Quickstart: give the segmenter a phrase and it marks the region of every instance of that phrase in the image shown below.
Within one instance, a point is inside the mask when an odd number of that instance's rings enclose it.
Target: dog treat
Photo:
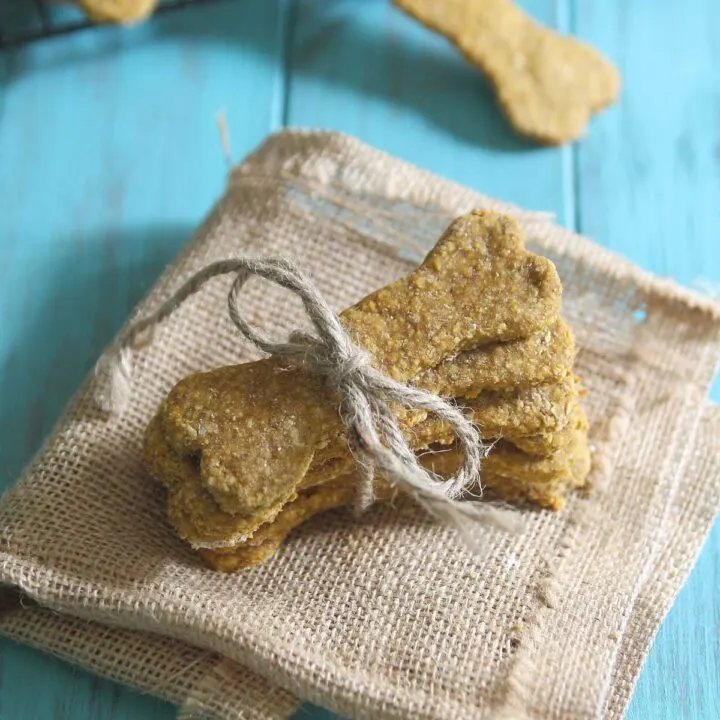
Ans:
[[[314,462],[298,474],[300,478],[282,499],[251,513],[223,513],[210,494],[203,491],[199,468],[188,456],[182,456],[169,446],[166,435],[162,429],[162,417],[160,413],[150,424],[146,437],[146,458],[151,473],[167,485],[171,493],[171,504],[175,517],[194,518],[181,523],[185,529],[181,534],[193,542],[217,542],[228,534],[245,536],[278,511],[299,485],[305,486],[323,483],[349,472],[355,464],[343,437],[316,452]],[[488,391],[462,403],[486,440],[503,437],[522,449],[531,443],[533,453],[550,454],[558,443],[562,443],[560,436],[570,421],[571,413],[578,403],[574,377],[567,373],[562,382],[526,388]],[[406,430],[406,436],[412,447],[419,451],[433,444],[450,444],[455,440],[450,429],[437,420],[429,419]],[[224,387],[219,385],[218,391],[221,398]]]
[[[466,409],[467,414],[480,429],[484,438],[506,437],[511,438],[557,432],[567,426],[572,410],[577,398],[576,380],[571,372],[561,382],[525,388],[487,391],[471,399],[459,398],[458,402]],[[408,430],[416,444],[439,442],[435,438],[451,438],[452,433],[446,425],[433,417]]]
[[[408,381],[424,370],[435,366],[450,355],[469,347],[526,337],[554,320],[558,313],[561,287],[555,268],[550,261],[526,250],[520,226],[508,216],[488,210],[478,210],[461,217],[452,223],[419,268],[412,274],[372,294],[342,314],[344,324],[357,343],[374,355],[378,368],[396,380]]]
[[[592,47],[572,37],[562,36],[536,22],[510,0],[393,0],[399,7],[428,27],[444,35],[475,65],[484,73],[495,90],[500,106],[517,132],[543,143],[559,144],[576,139],[583,134],[592,113],[598,112],[613,102],[619,93],[620,79],[615,67]]]
[[[220,543],[232,545],[254,535],[257,528],[270,521],[280,512],[285,503],[279,502],[249,516],[224,512],[202,486],[198,470],[190,458],[177,456],[168,446],[156,417],[149,427],[146,439],[146,455],[149,469],[152,475],[161,479],[168,488],[169,496],[168,508],[171,521],[183,538],[195,544]],[[555,424],[555,432],[538,436],[514,437],[510,432],[503,435],[504,447],[531,448],[531,452],[536,455],[549,448],[542,456],[547,456],[569,445],[575,429],[586,429],[584,414],[576,402],[576,396],[569,394],[566,402],[562,393],[562,386],[554,386],[536,408],[545,403],[561,403],[573,407],[571,417],[565,409],[553,409],[549,419],[538,421],[537,425],[548,428]],[[329,458],[323,463],[312,466],[299,485],[285,502],[289,502],[295,494],[308,488],[332,482],[354,470],[354,459],[348,454]],[[443,430],[435,439],[430,431],[426,431],[412,444],[419,453],[425,451],[431,444],[438,447],[452,443],[454,438]],[[496,414],[505,417],[519,417],[524,423],[533,412],[499,410],[487,402],[484,407],[489,409],[488,414]],[[502,434],[497,430],[487,433],[487,439],[494,440]]]
[[[315,515],[347,505],[352,502],[354,491],[351,482],[343,481],[329,484],[307,490],[296,499],[286,505],[275,521],[262,527],[250,541],[240,546],[223,549],[199,549],[199,554],[208,565],[214,569],[225,572],[234,572],[240,569],[252,567],[259,564],[273,555],[292,530]]]
[[[130,24],[138,22],[152,14],[157,4],[157,0],[77,0],[79,4],[91,20],[101,23],[113,23]]]
[[[506,446],[487,458],[484,469],[484,483],[488,488],[496,489],[503,499],[516,502],[530,501],[553,510],[559,510],[564,502],[564,496],[568,489],[584,485],[590,466],[590,456],[584,432],[576,429],[571,435],[567,455],[550,458],[532,458]],[[305,490],[294,500],[286,505],[273,522],[261,526],[249,541],[236,547],[199,550],[200,555],[211,568],[225,572],[232,572],[257,565],[273,555],[291,531],[315,515],[350,504],[354,496],[353,473],[331,482]],[[423,456],[423,464],[442,475],[447,475],[455,471],[460,461],[460,456],[453,448]],[[379,483],[377,493],[379,502],[388,499],[394,494],[387,486]]]
[[[393,378],[454,400],[494,447],[483,465],[482,483],[507,500],[528,501],[557,510],[568,490],[583,483],[588,471],[587,422],[578,401],[581,391],[572,371],[576,350],[571,330],[559,317],[561,287],[552,263],[527,251],[518,227],[509,217],[490,211],[475,211],[454,221],[415,272],[370,295],[340,315],[341,322],[357,343],[369,351],[374,365]],[[351,503],[355,494],[355,465],[338,412],[338,399],[322,378],[298,361],[276,357],[189,376],[173,387],[149,425],[145,437],[145,457],[150,474],[167,488],[168,519],[182,538],[194,545],[210,566],[227,571],[255,565],[270,556],[293,528],[320,512]],[[426,412],[397,408],[398,421],[408,443],[428,467],[454,472],[460,459],[451,428]],[[375,499],[386,499],[396,492],[378,477]]]
[[[501,441],[494,452],[489,455],[484,464],[482,480],[484,488],[492,490],[500,498],[509,502],[529,502],[557,512],[563,507],[568,490],[585,486],[591,465],[591,456],[587,438],[585,422],[568,432],[568,443],[564,452],[547,457],[528,455]],[[454,450],[430,454],[426,464],[440,474],[447,474],[454,471],[460,461]]]
[[[560,304],[561,287],[553,263],[525,250],[520,229],[511,218],[491,211],[476,211],[453,222],[420,267],[412,274],[372,294],[340,316],[346,328],[360,345],[372,353],[376,366],[395,379],[406,381],[468,347],[526,337],[555,322]],[[249,514],[289,497],[304,475],[315,451],[342,430],[336,401],[321,379],[275,358],[190,376],[176,385],[160,410],[164,432],[171,447],[179,454],[199,455],[201,480],[224,511]]]

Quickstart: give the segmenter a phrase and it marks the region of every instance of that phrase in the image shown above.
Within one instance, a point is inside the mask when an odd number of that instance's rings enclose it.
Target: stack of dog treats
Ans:
[[[493,448],[482,467],[482,485],[507,501],[527,501],[554,510],[561,508],[568,490],[584,485],[590,466],[586,419],[579,402],[581,392],[572,368],[576,352],[572,333],[560,316],[561,285],[552,262],[525,249],[521,230],[510,217],[483,209],[455,219],[416,272],[370,295],[339,316],[352,338],[372,355],[374,365],[392,378],[457,401]],[[228,572],[252,566],[272,555],[293,528],[315,514],[351,503],[356,492],[354,464],[338,413],[338,400],[320,377],[296,361],[275,357],[189,376],[174,386],[148,427],[144,446],[149,473],[167,488],[169,520],[182,538],[192,544],[211,567]],[[441,474],[454,472],[460,460],[450,428],[422,410],[397,411],[407,441],[428,467]],[[380,479],[375,487],[378,501],[392,497],[394,489]]]

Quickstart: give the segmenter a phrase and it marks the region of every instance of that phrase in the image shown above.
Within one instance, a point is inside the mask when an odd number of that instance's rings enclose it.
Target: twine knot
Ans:
[[[154,313],[128,328],[97,364],[96,401],[108,413],[122,412],[129,400],[132,388],[132,355],[138,339],[154,328],[213,277],[230,273],[236,274],[228,296],[229,315],[240,332],[259,349],[270,355],[292,358],[324,377],[327,383],[339,396],[341,416],[350,448],[356,460],[358,471],[357,510],[363,510],[374,501],[374,481],[376,473],[392,486],[405,491],[437,518],[456,528],[471,546],[478,549],[474,529],[478,523],[518,531],[518,515],[488,503],[461,502],[456,499],[469,488],[480,488],[481,461],[490,449],[482,441],[477,430],[453,403],[413,386],[396,381],[376,368],[369,353],[356,345],[314,284],[291,263],[283,259],[241,259],[215,262],[200,270]],[[255,275],[289,290],[299,297],[314,328],[313,334],[295,330],[284,342],[271,339],[247,321],[242,312],[239,298],[246,281]],[[445,479],[423,468],[403,436],[394,408],[400,406],[433,414],[453,429],[464,460],[454,476]]]

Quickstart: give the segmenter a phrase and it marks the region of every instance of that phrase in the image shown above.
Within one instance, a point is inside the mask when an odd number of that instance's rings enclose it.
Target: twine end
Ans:
[[[233,157],[227,120],[224,110],[220,110],[216,116],[216,120],[223,157],[229,171],[232,169],[233,163],[232,157]]]

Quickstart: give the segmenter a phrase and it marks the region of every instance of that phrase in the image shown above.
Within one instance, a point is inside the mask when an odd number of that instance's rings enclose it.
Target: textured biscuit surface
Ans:
[[[483,474],[485,487],[496,490],[503,499],[516,502],[530,501],[553,510],[561,509],[567,489],[583,486],[590,468],[590,455],[584,428],[573,428],[568,434],[567,452],[546,458],[528,456],[511,447],[501,445],[486,459]],[[275,553],[290,532],[313,516],[351,503],[354,496],[354,475],[350,473],[331,482],[305,490],[293,501],[285,505],[274,521],[262,526],[248,543],[224,549],[203,549],[199,551],[205,562],[215,569],[226,572],[232,572],[257,565]],[[443,476],[455,471],[460,461],[460,456],[454,448],[423,456],[423,464]],[[393,494],[384,484],[378,483],[378,500],[387,500]]]
[[[578,404],[579,387],[572,371],[576,350],[572,332],[559,316],[561,286],[552,262],[527,251],[517,224],[508,217],[492,211],[475,211],[454,221],[415,272],[373,293],[340,315],[342,323],[358,344],[368,350],[375,365],[392,377],[454,400],[494,447],[483,468],[483,482],[508,500],[530,500],[546,507],[559,508],[567,488],[580,484],[586,473],[586,420]],[[181,537],[195,546],[210,565],[226,571],[255,565],[270,556],[294,527],[320,512],[350,503],[355,494],[355,464],[338,414],[339,398],[303,361],[272,358],[191,375],[175,385],[161,405],[145,434],[145,453],[148,469],[166,488],[168,518]],[[452,429],[425,412],[397,408],[404,438],[430,468],[453,473],[459,461]],[[375,497],[386,500],[392,489],[378,477]]]

